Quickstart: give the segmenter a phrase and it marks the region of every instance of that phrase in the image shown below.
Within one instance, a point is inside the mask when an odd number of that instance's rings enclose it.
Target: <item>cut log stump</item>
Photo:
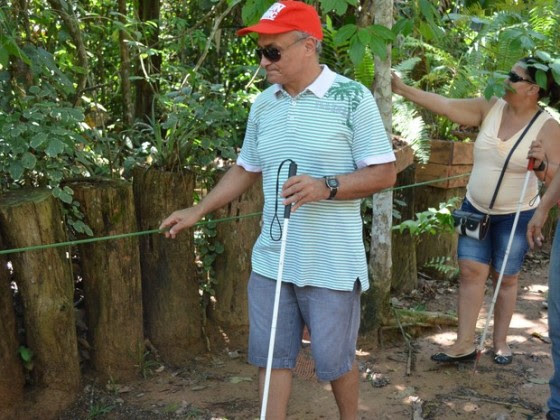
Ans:
[[[6,417],[16,417],[16,410],[23,400],[23,393],[24,379],[21,361],[16,353],[19,345],[16,330],[16,322],[12,295],[13,293],[10,287],[10,274],[7,267],[8,259],[4,256],[0,254],[0,413],[6,413]],[[0,237],[0,249],[6,249]]]
[[[68,396],[75,395],[80,383],[80,375],[73,304],[74,283],[68,249],[61,247],[10,254],[15,279],[23,299],[27,346],[34,352],[32,375],[33,381],[38,387],[61,393]],[[9,192],[0,198],[0,233],[7,247],[14,248],[55,243],[67,241],[60,204],[47,189],[34,189]]]
[[[253,246],[261,231],[260,225],[262,217],[257,216],[220,223],[217,226],[217,234],[216,239],[224,245],[224,252],[216,258],[215,273],[217,282],[215,286],[215,294],[216,302],[210,313],[210,318],[224,327],[248,327],[247,283],[251,272],[251,256]],[[262,182],[257,182],[248,191],[225,207],[215,213],[216,218],[234,217],[261,212],[263,207]]]
[[[137,375],[144,350],[141,279],[138,237],[131,237],[115,240],[109,240],[79,245],[79,256],[84,287],[85,303],[88,326],[88,337],[92,350],[91,358],[94,369],[106,379],[119,380],[131,379]],[[74,197],[80,203],[85,222],[92,230],[95,237],[137,232],[137,226],[132,185],[124,181],[109,180],[89,181],[85,180],[68,184],[74,191]]]
[[[194,253],[193,228],[182,231],[175,239],[166,239],[164,235],[150,235],[140,237],[140,243],[145,331],[162,358],[170,364],[179,365],[190,359],[206,347],[202,337],[202,320],[198,279]],[[133,184],[139,229],[146,230],[158,228],[162,220],[176,210],[192,206],[193,201],[194,177],[192,173],[165,172],[154,168],[147,169],[138,168],[133,172],[134,180]]]
[[[415,238],[407,232],[401,233],[397,231],[392,231],[392,261],[399,264],[393,263],[392,270],[392,276],[391,291],[395,294],[407,293],[416,288],[417,284],[417,275],[416,248]],[[394,191],[394,200],[398,200],[406,203],[403,207],[398,207],[402,219],[394,221],[395,225],[405,220],[414,218],[415,212],[415,188],[408,188]],[[397,186],[409,185],[414,183],[415,167],[408,167],[397,175]]]

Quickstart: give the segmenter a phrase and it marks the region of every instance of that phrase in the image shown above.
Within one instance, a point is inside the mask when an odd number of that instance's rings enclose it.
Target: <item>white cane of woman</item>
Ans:
[[[272,364],[275,342],[279,304],[281,289],[286,243],[289,222],[292,204],[289,204],[284,206],[284,217],[281,238],[281,246],[276,284],[273,312],[267,362],[264,387],[260,419],[265,420],[268,400]],[[297,165],[294,161],[290,160],[288,178],[294,176],[297,171]],[[280,171],[284,160],[280,166],[278,172]]]
[[[485,326],[480,341],[479,345],[476,351],[476,356],[473,371],[476,372],[477,365],[481,355],[489,326],[490,319],[492,318],[493,312],[505,271],[518,222],[520,216],[521,208],[526,191],[530,175],[532,173],[534,164],[534,159],[530,158],[528,163],[527,170],[517,207],[509,239],[497,282],[496,285],[492,301],[488,312]]]

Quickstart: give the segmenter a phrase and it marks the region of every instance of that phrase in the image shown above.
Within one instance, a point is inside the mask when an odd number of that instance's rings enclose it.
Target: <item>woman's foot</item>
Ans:
[[[512,363],[513,357],[511,349],[507,345],[503,345],[499,346],[495,345],[493,359],[494,363],[501,365],[507,365]]]
[[[441,363],[463,362],[468,361],[474,361],[476,358],[476,349],[468,353],[456,355],[448,354],[450,353],[440,352],[436,353],[431,356],[431,360]]]
[[[476,349],[471,345],[467,347],[466,346],[462,346],[456,343],[443,352],[439,352],[432,355],[431,358],[433,361],[440,362],[446,362],[469,361],[476,359]]]

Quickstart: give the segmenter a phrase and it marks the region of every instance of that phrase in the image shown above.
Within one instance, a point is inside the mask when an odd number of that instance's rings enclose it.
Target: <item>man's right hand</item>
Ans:
[[[170,216],[163,220],[158,229],[163,229],[170,228],[168,231],[164,232],[166,238],[175,238],[178,233],[187,228],[191,227],[199,221],[202,217],[199,213],[197,207],[192,207],[184,209],[173,212]]]

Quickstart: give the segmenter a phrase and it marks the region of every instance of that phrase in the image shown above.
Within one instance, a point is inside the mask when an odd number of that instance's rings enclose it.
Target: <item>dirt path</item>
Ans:
[[[433,328],[410,331],[415,351],[410,376],[406,376],[407,348],[400,334],[384,334],[381,347],[376,337],[360,337],[358,361],[361,373],[360,396],[360,419],[519,419],[544,418],[543,410],[549,392],[547,382],[552,370],[552,363],[549,356],[550,346],[547,342],[547,314],[544,304],[547,287],[548,253],[540,252],[528,257],[522,274],[517,308],[510,330],[510,344],[514,353],[514,362],[503,368],[493,363],[489,352],[481,357],[477,374],[473,374],[472,363],[453,365],[438,365],[430,361],[429,356],[443,346],[451,343],[454,337],[454,328]],[[245,419],[257,418],[259,410],[255,369],[247,364],[244,345],[233,347],[231,339],[229,347],[198,358],[191,364],[180,369],[173,369],[163,366],[154,370],[149,378],[126,384],[88,384],[81,399],[59,419],[93,418],[122,419],[212,418]],[[294,382],[289,411],[289,419],[337,419],[337,409],[328,384],[317,382],[312,376],[312,364],[305,349]],[[425,310],[447,312],[455,310],[456,288],[454,284],[438,281],[424,280],[418,290],[408,296],[397,297],[399,302],[408,307],[425,306]],[[478,325],[481,333],[486,318],[482,315]],[[485,309],[491,300],[490,292],[487,292]]]

